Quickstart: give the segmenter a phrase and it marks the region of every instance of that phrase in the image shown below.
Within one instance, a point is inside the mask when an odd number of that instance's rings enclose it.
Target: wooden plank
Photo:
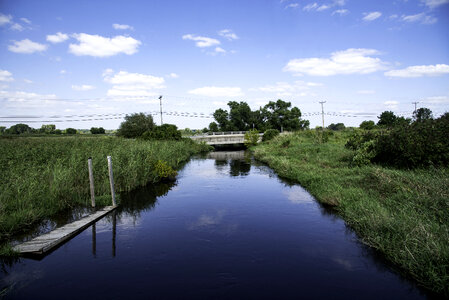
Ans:
[[[85,217],[77,221],[67,224],[48,233],[35,238],[31,240],[13,247],[14,250],[22,254],[43,254],[49,251],[53,248],[59,245],[63,242],[72,237],[84,229],[116,208],[118,206],[108,206],[90,215]]]

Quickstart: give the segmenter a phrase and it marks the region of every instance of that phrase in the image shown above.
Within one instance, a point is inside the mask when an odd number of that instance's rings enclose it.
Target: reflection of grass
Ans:
[[[82,138],[84,137],[72,137],[48,138],[43,137],[33,138],[0,139],[0,241],[5,241],[13,234],[25,230],[38,221],[53,215],[65,209],[77,206],[88,206],[90,202],[89,181],[88,177],[87,162],[88,157],[92,157],[95,183],[96,202],[98,206],[110,204],[110,191],[106,156],[112,156],[115,187],[117,192],[129,190],[156,181],[158,177],[154,167],[158,160],[162,160],[166,163],[167,167],[176,168],[193,154],[206,150],[207,146],[198,145],[189,140],[177,141],[151,141],[129,140],[111,137]]]
[[[362,241],[383,253],[387,259],[424,286],[438,292],[449,296],[449,169],[401,170],[386,168],[376,165],[361,167],[351,167],[348,159],[353,153],[343,147],[348,137],[345,132],[330,136],[328,143],[321,144],[314,140],[314,135],[309,132],[302,132],[296,134],[278,137],[269,143],[261,144],[254,149],[256,158],[268,163],[280,176],[295,180],[303,186],[321,202],[334,206],[347,223],[358,233]]]

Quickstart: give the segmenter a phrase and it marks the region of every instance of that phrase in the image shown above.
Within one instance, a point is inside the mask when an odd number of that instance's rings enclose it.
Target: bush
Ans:
[[[73,128],[67,128],[66,130],[66,134],[76,134],[77,132],[77,130]]]
[[[329,131],[330,130],[337,131],[344,130],[346,128],[344,124],[343,123],[339,123],[335,124],[333,123],[328,126]]]
[[[148,131],[145,132],[142,136],[143,139],[148,140],[181,140],[182,136],[180,131],[178,130],[177,129],[176,125],[170,124],[164,124],[160,126],[155,126],[152,130]]]
[[[259,134],[258,130],[252,129],[254,130],[247,131],[244,136],[244,143],[246,147],[257,145],[259,138]]]
[[[365,132],[356,132],[351,135],[345,145],[345,148],[350,149],[356,151],[365,143],[372,140],[376,140],[377,134],[373,132],[369,131]]]
[[[369,130],[371,130],[375,128],[375,122],[370,120],[371,121],[364,121],[359,125],[360,129]]]
[[[359,166],[367,165],[372,162],[371,161],[376,155],[376,145],[375,140],[369,140],[369,141],[362,143],[360,147],[357,149],[353,158],[353,163]]]
[[[155,179],[158,181],[162,179],[168,179],[173,180],[177,174],[177,171],[175,170],[164,161],[160,160],[159,159],[156,163],[154,168],[157,176]]]
[[[150,115],[146,115],[143,113],[134,113],[136,114],[126,115],[125,121],[121,123],[119,128],[117,132],[117,136],[128,138],[136,138],[142,136],[145,132],[150,131],[155,127],[152,116]]]
[[[98,127],[92,127],[90,130],[91,133],[94,134],[105,134],[105,129],[102,127],[96,128]]]
[[[279,130],[275,129],[269,129],[265,131],[262,138],[262,141],[267,141],[271,140],[275,137],[279,135]]]

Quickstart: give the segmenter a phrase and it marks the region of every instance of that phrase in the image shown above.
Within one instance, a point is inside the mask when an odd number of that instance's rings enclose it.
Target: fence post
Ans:
[[[92,159],[90,156],[88,159],[88,167],[89,175],[90,187],[91,199],[91,203],[92,207],[95,207],[95,200],[94,183],[93,170],[92,163]]]
[[[115,197],[114,184],[113,174],[112,165],[111,156],[107,156],[108,164],[109,175],[110,183],[111,192],[112,200],[112,205],[115,206],[116,206],[116,201]]]

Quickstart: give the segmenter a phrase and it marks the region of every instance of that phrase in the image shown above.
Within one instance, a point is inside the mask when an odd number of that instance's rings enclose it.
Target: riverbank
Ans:
[[[110,205],[110,191],[106,156],[112,156],[113,168],[116,192],[128,191],[148,183],[160,180],[162,170],[158,170],[158,166],[169,166],[175,169],[194,154],[208,150],[209,146],[196,144],[190,140],[172,141],[145,141],[103,136],[86,138],[77,136],[71,137],[35,137],[0,139],[0,192],[0,245],[5,244],[12,235],[25,231],[37,222],[70,208],[90,205],[90,196],[87,159],[92,156],[96,199],[97,206]],[[7,248],[2,247],[4,252]]]
[[[349,132],[339,132],[329,137],[329,142],[321,144],[312,130],[278,137],[268,143],[264,143],[254,148],[254,154],[257,159],[265,162],[281,176],[298,182],[305,188],[321,203],[333,206],[346,222],[359,236],[361,241],[378,250],[403,274],[414,279],[421,285],[435,292],[449,296],[449,170],[445,168],[437,169],[400,170],[374,165],[356,167],[351,165],[352,151],[344,148]]]

